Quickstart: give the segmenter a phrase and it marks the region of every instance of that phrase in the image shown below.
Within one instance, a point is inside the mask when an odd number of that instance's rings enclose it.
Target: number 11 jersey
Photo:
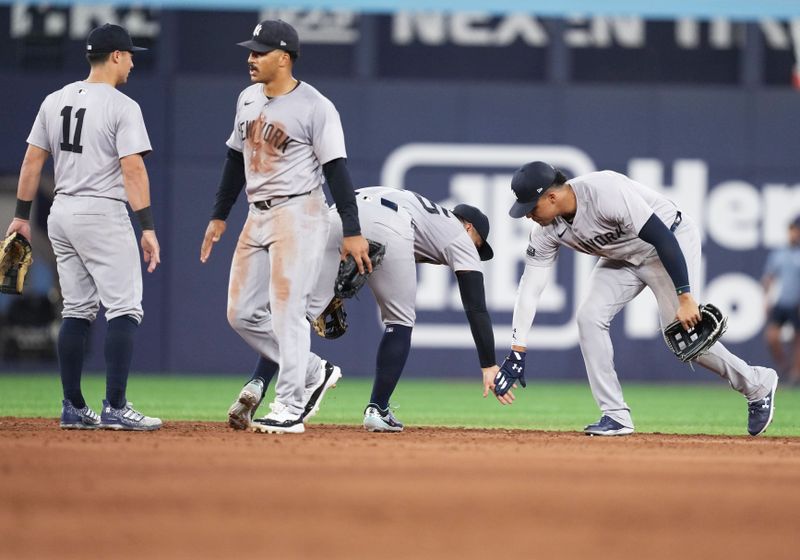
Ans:
[[[52,153],[54,162],[56,193],[77,196],[94,196],[127,201],[119,159],[134,154],[146,155],[152,150],[140,107],[136,102],[109,84],[78,81],[48,95],[42,104],[26,142]]]

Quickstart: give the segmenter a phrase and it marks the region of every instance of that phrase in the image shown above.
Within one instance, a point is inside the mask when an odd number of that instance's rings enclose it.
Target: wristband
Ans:
[[[685,293],[689,293],[691,291],[689,285],[687,285],[676,288],[676,291],[677,295],[681,295]]]
[[[18,218],[24,220],[29,220],[30,218],[32,204],[32,200],[28,201],[17,199],[16,202],[15,218]]]
[[[135,213],[140,224],[142,230],[154,230],[154,223],[151,206],[148,206],[139,210],[135,211]]]

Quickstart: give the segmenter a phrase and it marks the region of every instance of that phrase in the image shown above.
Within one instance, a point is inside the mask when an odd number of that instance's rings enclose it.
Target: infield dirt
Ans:
[[[273,435],[234,432],[221,423],[170,422],[156,433],[64,432],[53,419],[0,418],[0,558],[275,559],[474,559],[498,558],[599,559],[792,559],[800,557],[800,439],[637,434],[623,438],[590,438],[578,433],[412,428],[401,434],[369,434],[356,427],[309,425],[303,435]]]

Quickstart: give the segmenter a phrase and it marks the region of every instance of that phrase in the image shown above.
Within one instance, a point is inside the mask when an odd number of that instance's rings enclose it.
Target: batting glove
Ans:
[[[525,358],[526,352],[518,352],[512,350],[503,362],[500,369],[496,375],[494,381],[495,386],[494,391],[497,396],[504,396],[511,388],[518,381],[523,388],[527,387],[524,376]]]

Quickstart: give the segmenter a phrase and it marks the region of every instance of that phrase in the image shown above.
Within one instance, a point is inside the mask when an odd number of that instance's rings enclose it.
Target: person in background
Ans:
[[[767,307],[767,323],[765,333],[766,343],[782,377],[792,384],[800,383],[800,216],[797,216],[788,226],[788,245],[771,251],[767,259],[762,279]],[[789,323],[793,328],[793,335],[790,343],[791,349],[788,356],[781,336],[783,326]]]

